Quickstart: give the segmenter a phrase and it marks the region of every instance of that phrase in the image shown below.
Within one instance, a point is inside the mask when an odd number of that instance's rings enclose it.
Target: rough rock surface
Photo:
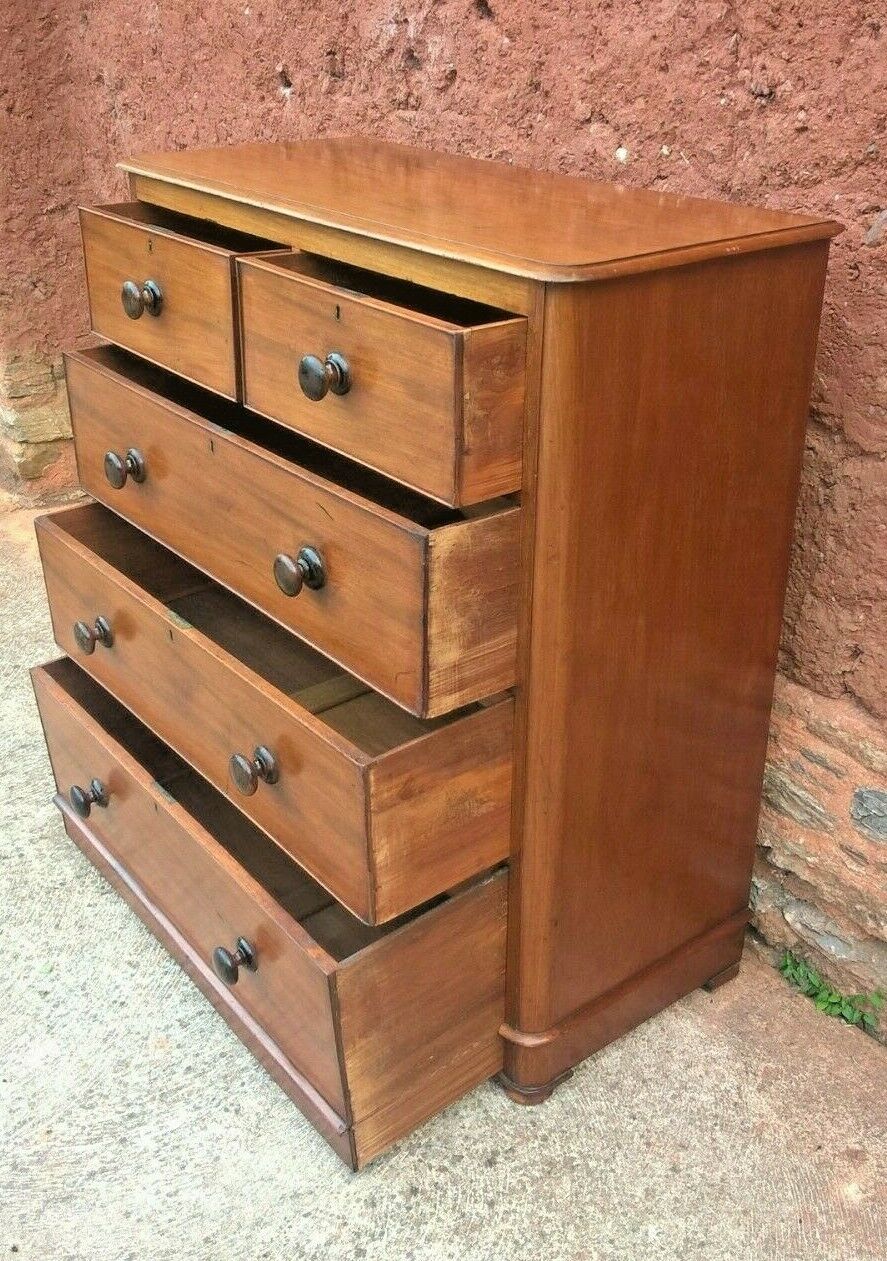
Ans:
[[[846,993],[887,991],[887,741],[880,726],[846,700],[827,701],[788,681],[779,681],[775,698],[759,836],[759,855],[753,879],[752,904],[754,925],[769,944],[792,949],[815,964],[834,986]]]
[[[0,471],[9,485],[17,478],[26,484],[38,482],[44,502],[54,497],[53,492],[67,492],[76,476],[70,440],[71,434],[63,364],[60,354],[52,357],[38,351],[19,353],[13,351],[0,360]]]

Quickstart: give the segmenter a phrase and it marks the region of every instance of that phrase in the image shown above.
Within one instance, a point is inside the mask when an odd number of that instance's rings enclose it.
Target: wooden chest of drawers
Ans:
[[[516,1101],[541,1102],[582,1058],[693,988],[733,976],[741,952],[781,611],[828,245],[833,222],[623,189],[372,142],[340,140],[154,155],[127,162],[133,202],[80,212],[94,345],[66,357],[79,478],[95,501],[39,519],[37,529],[55,635],[67,657],[32,672],[66,827],[339,1153],[356,1168],[480,1081],[495,1074]]]

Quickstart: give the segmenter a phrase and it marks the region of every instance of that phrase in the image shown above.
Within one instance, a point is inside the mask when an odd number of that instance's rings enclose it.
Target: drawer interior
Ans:
[[[401,310],[408,311],[456,329],[474,328],[512,318],[512,313],[471,300],[363,269],[328,258],[299,251],[254,256],[251,260],[278,272],[341,289],[350,297],[369,298]]]
[[[90,677],[66,657],[43,667],[58,686],[128,753],[140,763],[167,795],[179,803],[194,820],[272,895],[278,904],[309,933],[312,938],[336,963],[350,957],[446,899],[445,895],[381,926],[368,926],[353,916],[314,881],[273,842]],[[59,785],[62,792],[70,786]]]
[[[481,708],[477,703],[437,719],[419,719],[378,694],[311,647],[102,506],[96,502],[54,514],[53,525],[164,605],[175,617],[193,627],[272,686],[295,701],[372,758],[421,737]]]
[[[138,225],[191,240],[236,254],[266,251],[279,247],[279,243],[215,223],[186,215],[142,202],[125,202],[98,206],[92,210]]]
[[[253,445],[260,450],[324,479],[424,528],[431,530],[465,520],[491,515],[518,502],[518,495],[501,497],[482,504],[458,509],[447,507],[290,430],[284,429],[262,418],[240,405],[188,381],[117,346],[105,343],[80,352],[82,358],[136,386],[150,391],[158,397]],[[137,444],[137,424],[133,425],[133,441]],[[298,389],[294,370],[294,389]]]

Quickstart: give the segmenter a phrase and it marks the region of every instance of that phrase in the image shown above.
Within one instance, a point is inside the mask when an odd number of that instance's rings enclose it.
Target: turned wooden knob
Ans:
[[[352,381],[351,373],[348,363],[342,355],[336,352],[332,352],[323,360],[311,354],[301,357],[298,368],[298,380],[303,393],[312,401],[320,401],[329,392],[339,395],[345,395],[351,389]]]
[[[92,806],[107,807],[109,799],[109,794],[104,784],[96,778],[92,778],[87,790],[76,784],[69,789],[69,799],[76,814],[84,819],[90,816]]]
[[[257,953],[255,948],[245,937],[238,937],[234,951],[230,951],[224,947],[218,946],[213,950],[212,959],[213,968],[219,978],[227,984],[232,985],[236,984],[239,976],[239,967],[245,967],[251,971],[257,970]]]
[[[144,482],[147,473],[144,455],[137,448],[129,448],[123,458],[115,451],[107,451],[104,456],[104,471],[106,479],[114,489],[122,489],[129,476],[135,482],[140,483]]]
[[[279,778],[279,766],[272,752],[266,746],[257,746],[251,759],[240,753],[233,754],[229,761],[230,775],[235,787],[241,794],[251,796],[257,791],[259,779],[268,784],[275,784]]]
[[[96,644],[100,643],[105,647],[110,648],[113,643],[113,633],[110,623],[103,616],[98,616],[91,627],[86,621],[79,620],[74,624],[73,633],[76,642],[81,651],[87,655],[91,655],[95,650]]]
[[[123,283],[121,290],[121,301],[126,315],[132,320],[139,319],[144,312],[155,317],[160,315],[163,304],[162,290],[155,280],[147,279],[141,285],[130,279],[126,279]]]
[[[296,557],[283,553],[277,554],[273,566],[274,578],[280,590],[287,596],[297,596],[305,585],[311,589],[320,589],[325,585],[326,577],[323,559],[316,549],[307,546],[301,548]]]

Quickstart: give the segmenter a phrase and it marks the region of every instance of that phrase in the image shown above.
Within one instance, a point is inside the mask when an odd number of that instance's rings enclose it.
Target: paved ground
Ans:
[[[319,1258],[329,1261],[482,1261],[561,1259],[572,1261],[874,1261],[887,1255],[884,1218],[886,1056],[874,1041],[819,1014],[755,956],[747,954],[740,979],[711,996],[698,992],[592,1059],[541,1109],[518,1109],[491,1085],[474,1092],[358,1176],[346,1171],[193,987],[65,837],[49,802],[52,786],[25,667],[55,655],[32,537],[32,512],[0,513],[0,590],[4,612],[0,708],[3,737],[0,857],[0,949],[5,973],[0,1032],[0,1260],[207,1261]]]

